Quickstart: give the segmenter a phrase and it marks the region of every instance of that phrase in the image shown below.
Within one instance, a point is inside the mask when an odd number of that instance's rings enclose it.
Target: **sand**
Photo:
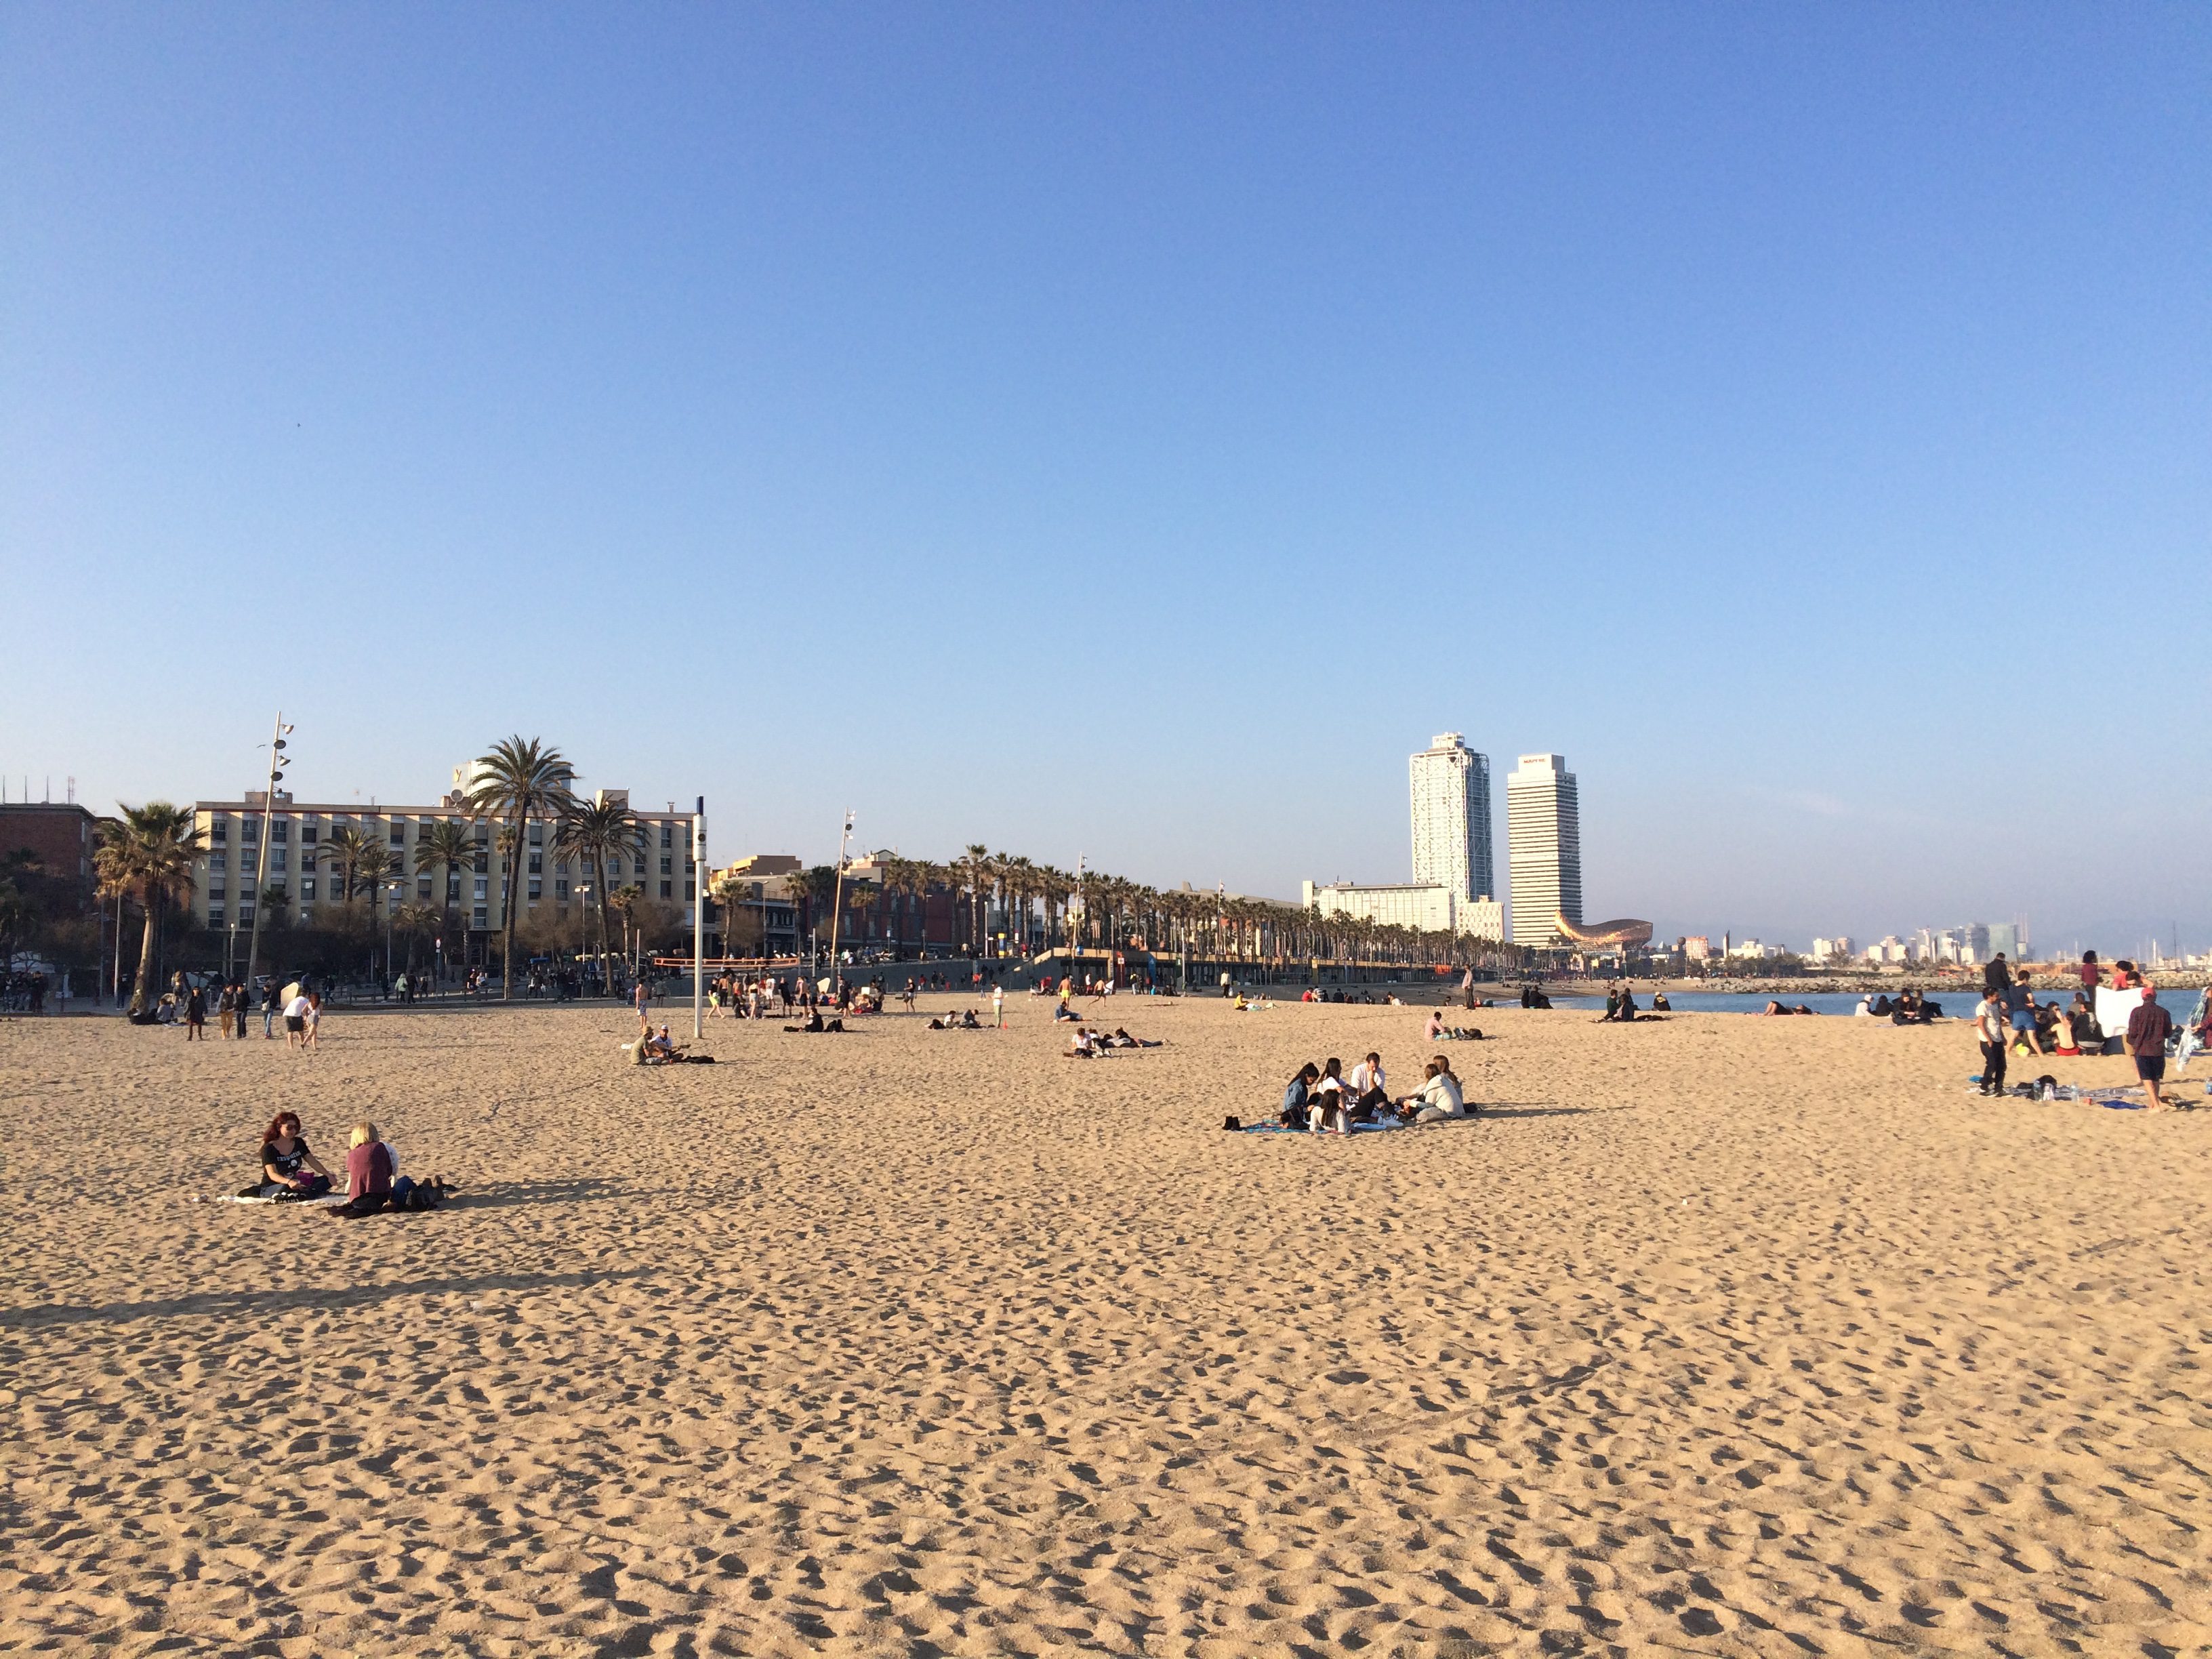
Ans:
[[[1709,1014],[1619,1030],[1573,1013],[1483,1012],[1497,1040],[1452,1051],[1493,1115],[1473,1125],[1347,1139],[1224,1134],[1224,1114],[1265,1115],[1297,1060],[1381,1049],[1401,1087],[1425,1052],[1414,1011],[1116,1000],[1110,1017],[1170,1047],[1081,1065],[1026,999],[1005,1034],[932,1033],[891,1016],[840,1040],[710,1022],[716,1067],[625,1069],[611,1009],[333,1016],[317,1057],[82,1020],[0,1024],[0,1652],[329,1655],[2184,1653],[2212,1645],[2212,1430],[2206,1231],[2212,1116],[1978,1100],[1967,1030]],[[438,1216],[364,1219],[191,1201],[249,1180],[262,1123],[283,1105],[331,1152],[357,1115],[377,1118],[411,1170],[464,1178],[464,1200]],[[2051,1061],[2062,1079],[2118,1082],[2124,1060]]]

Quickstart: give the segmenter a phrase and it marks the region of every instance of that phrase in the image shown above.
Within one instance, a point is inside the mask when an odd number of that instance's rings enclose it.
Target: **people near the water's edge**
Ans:
[[[1599,1023],[1632,1023],[1641,1018],[1630,986],[1624,980],[1609,988],[1606,1001],[1605,1012],[1601,1016]],[[1659,1006],[1663,1000],[1655,1000],[1655,1007]]]

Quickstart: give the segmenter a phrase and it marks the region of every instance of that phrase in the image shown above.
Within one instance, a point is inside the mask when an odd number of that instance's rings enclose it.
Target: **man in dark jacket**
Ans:
[[[2166,1109],[2160,1091],[2164,1073],[2166,1045],[2172,1029],[2172,1018],[2157,1002],[2155,987],[2147,981],[2142,988],[2142,1001],[2130,1015],[2124,1041],[2125,1051],[2135,1059],[2138,1075],[2144,1084],[2151,1110]]]

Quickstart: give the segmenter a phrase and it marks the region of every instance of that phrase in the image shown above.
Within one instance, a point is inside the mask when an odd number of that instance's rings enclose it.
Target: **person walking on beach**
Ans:
[[[265,976],[261,980],[259,988],[264,1020],[264,1039],[274,1039],[273,1022],[277,1011],[276,989],[272,978]]]
[[[1978,1093],[1984,1097],[2001,1096],[2004,1091],[2008,1036],[2007,1011],[1999,994],[1993,990],[1986,994],[1973,1011],[1973,1024],[1984,1061]]]
[[[1005,994],[1003,986],[994,984],[992,994],[994,1022],[997,1029],[1006,1030],[1004,1013]]]
[[[2150,1110],[2167,1109],[2160,1091],[2165,1071],[2165,1048],[2172,1030],[2172,1018],[2157,1001],[2155,985],[2144,981],[2141,1003],[2130,1015],[2124,1045],[2128,1054],[2134,1058],[2139,1079],[2143,1082]]]

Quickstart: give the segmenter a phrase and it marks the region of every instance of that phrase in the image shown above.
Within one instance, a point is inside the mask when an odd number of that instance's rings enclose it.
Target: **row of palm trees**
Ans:
[[[1216,891],[1158,889],[1102,872],[1068,872],[1020,856],[969,844],[957,857],[940,862],[886,854],[877,860],[881,885],[847,884],[843,902],[857,926],[840,937],[881,938],[898,945],[921,939],[908,926],[927,895],[945,895],[952,903],[955,953],[988,954],[994,927],[1019,951],[1040,938],[1047,946],[1110,950],[1136,948],[1160,955],[1188,954],[1205,960],[1253,962],[1316,958],[1383,964],[1494,964],[1515,952],[1502,942],[1313,911]],[[819,905],[816,880],[804,874],[789,878],[791,897]],[[894,914],[872,921],[866,912],[878,904]]]

